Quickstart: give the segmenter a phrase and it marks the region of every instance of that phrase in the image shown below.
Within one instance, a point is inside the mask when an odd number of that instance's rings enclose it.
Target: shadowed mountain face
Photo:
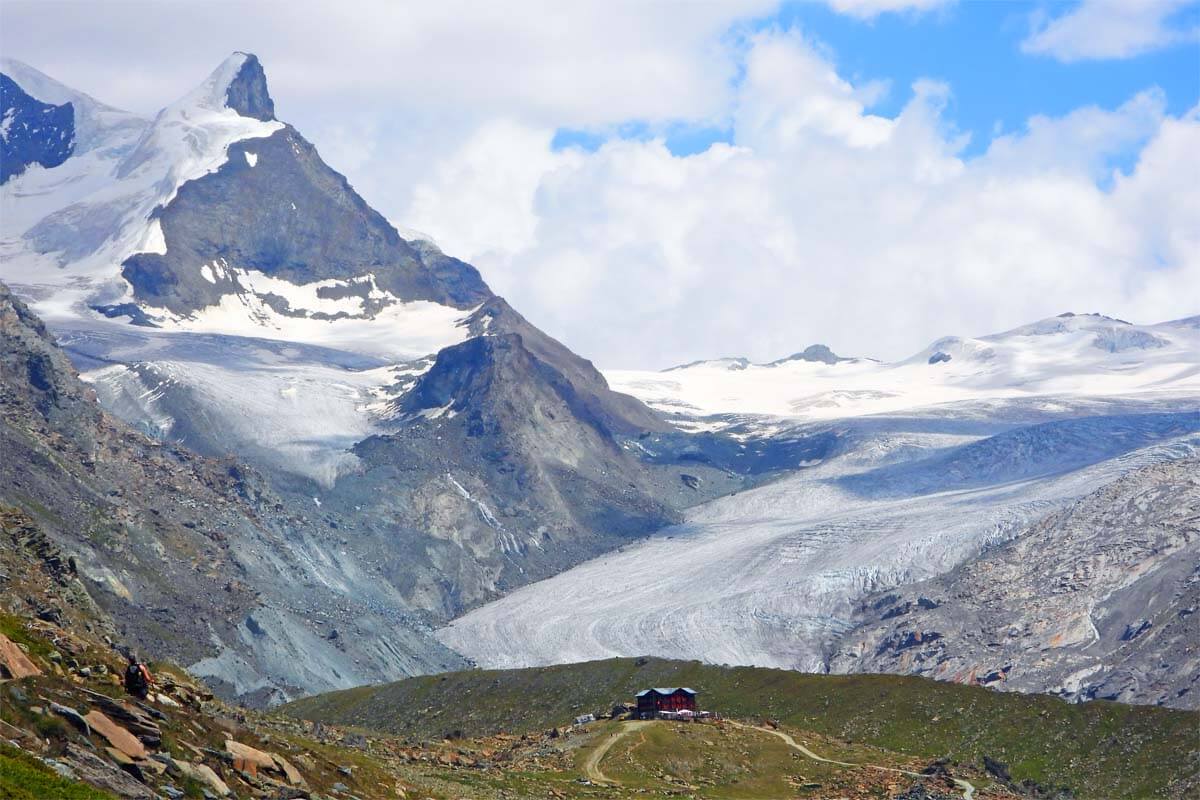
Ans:
[[[611,391],[594,367],[527,323],[501,299],[493,298],[471,318],[472,331],[487,332],[439,352],[430,368],[398,399],[383,430],[352,447],[359,467],[339,478],[330,492],[284,483],[299,500],[316,491],[321,497],[321,513],[358,532],[358,546],[383,562],[398,585],[411,587],[413,604],[429,608],[446,620],[484,601],[598,555],[680,520],[682,509],[744,485],[745,478],[731,474],[724,466],[665,455],[658,464],[647,463],[638,440],[667,431],[663,422],[634,399]]]
[[[243,116],[250,117],[263,121],[274,121],[274,103],[269,93],[265,73],[257,57],[252,54],[246,54],[246,59],[226,90],[225,105]]]
[[[58,166],[72,154],[75,142],[74,111],[70,103],[56,105],[41,102],[28,94],[7,75],[0,74],[0,184],[6,183],[9,179],[24,172],[30,165],[37,164],[47,168]]]
[[[229,147],[227,160],[217,171],[182,185],[174,199],[156,213],[164,233],[166,252],[136,254],[124,262],[122,273],[139,301],[183,315],[219,303],[223,296],[246,291],[244,271],[250,270],[297,285],[333,279],[350,285],[325,289],[327,299],[359,298],[368,316],[382,309],[381,290],[393,296],[387,302],[427,300],[466,310],[491,295],[475,268],[432,249],[419,249],[401,238],[392,225],[363,201],[343,176],[326,166],[313,146],[288,125],[268,137],[237,142]],[[280,293],[266,301],[280,315],[303,315]],[[230,85],[231,98],[240,83]]]

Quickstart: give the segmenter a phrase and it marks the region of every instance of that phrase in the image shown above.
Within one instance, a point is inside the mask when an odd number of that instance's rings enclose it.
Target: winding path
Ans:
[[[629,733],[652,723],[648,721],[628,721],[621,724],[620,729],[610,735],[588,755],[583,765],[583,769],[587,778],[595,783],[611,785],[621,785],[616,781],[609,778],[598,768],[600,762],[616,742]]]
[[[831,759],[820,756],[799,743],[791,736],[785,732],[764,726],[754,726],[732,721],[726,721],[737,728],[758,730],[772,735],[782,740],[789,746],[809,758],[820,762],[854,768],[865,768],[897,773],[913,777],[922,778],[929,777],[920,773],[896,768],[864,763],[851,763]],[[963,800],[972,800],[976,788],[966,780],[951,777],[951,779],[963,792]]]

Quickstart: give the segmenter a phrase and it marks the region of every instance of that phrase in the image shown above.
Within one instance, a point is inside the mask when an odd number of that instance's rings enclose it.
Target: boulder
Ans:
[[[283,773],[289,783],[294,786],[302,786],[307,784],[303,776],[291,763],[281,756],[277,754],[271,754],[277,766]]]
[[[156,748],[161,740],[161,731],[156,721],[140,707],[116,700],[105,695],[85,689],[88,698],[103,711],[105,715],[118,722],[149,746]]]
[[[257,775],[258,769],[279,770],[271,754],[232,740],[226,740],[225,749],[232,759],[234,768],[252,775]]]
[[[216,774],[208,764],[188,764],[188,769],[191,769],[191,775],[199,781],[203,781],[215,792],[223,798],[227,798],[233,792],[229,792],[229,788],[225,782],[221,780],[221,776]]]
[[[207,765],[200,763],[190,763],[173,759],[172,765],[183,775],[203,783],[213,790],[218,796],[225,797],[231,795],[231,791],[227,784]]]
[[[78,779],[125,800],[155,800],[156,796],[150,789],[126,773],[87,750],[69,742],[61,762],[68,766]]]
[[[19,679],[24,677],[41,675],[42,672],[19,647],[0,632],[0,678],[7,679]]]
[[[90,736],[91,732],[90,726],[84,717],[75,710],[55,702],[50,702],[49,707],[52,712],[63,717],[73,724],[76,728],[86,736]]]
[[[147,759],[134,760],[117,748],[108,746],[105,751],[116,765],[140,782],[147,783],[146,765],[157,763]]]
[[[123,753],[131,759],[144,759],[147,755],[146,748],[138,738],[97,709],[88,713],[84,718],[91,727],[105,738],[112,747]]]

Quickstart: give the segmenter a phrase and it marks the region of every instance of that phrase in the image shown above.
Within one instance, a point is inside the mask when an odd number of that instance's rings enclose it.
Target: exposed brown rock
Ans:
[[[102,735],[112,746],[132,759],[138,759],[145,758],[147,754],[145,747],[137,738],[127,730],[116,723],[103,713],[97,710],[93,710],[86,715],[85,719],[93,729]]]
[[[42,672],[19,647],[0,632],[0,678],[9,679],[18,679],[42,674]]]
[[[221,797],[229,796],[231,791],[227,784],[208,765],[174,760],[172,764],[179,772],[186,776],[202,782],[208,786]]]
[[[258,769],[276,770],[277,767],[274,760],[270,754],[233,740],[227,740],[225,744],[226,752],[232,757],[234,768],[252,775],[257,775]]]

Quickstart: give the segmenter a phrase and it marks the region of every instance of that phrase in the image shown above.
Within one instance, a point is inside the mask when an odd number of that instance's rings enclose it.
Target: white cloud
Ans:
[[[1065,62],[1095,59],[1127,58],[1185,41],[1197,41],[1198,29],[1183,30],[1170,25],[1169,18],[1184,7],[1194,4],[1195,0],[1083,0],[1073,10],[1049,21],[1041,13],[1034,18],[1034,29],[1021,46],[1025,52],[1050,56]]]
[[[837,12],[863,19],[872,19],[883,13],[896,12],[922,13],[947,6],[951,4],[956,0],[824,0],[830,7]]]
[[[1098,310],[1147,322],[1195,313],[1200,290],[1200,244],[1195,233],[1200,177],[1183,154],[1200,145],[1200,125],[1194,115],[1170,119],[1158,92],[1141,93],[1116,110],[1080,109],[1059,119],[1035,117],[1025,132],[997,139],[983,156],[967,161],[960,155],[964,141],[940,116],[949,88],[919,81],[907,106],[894,120],[867,114],[850,86],[798,35],[775,32],[756,37],[746,55],[746,78],[734,103],[735,141],[686,158],[672,155],[660,141],[612,141],[593,153],[549,150],[549,132],[510,123],[464,145],[419,186],[408,219],[454,253],[475,260],[492,282],[534,321],[606,366],[657,366],[721,354],[771,358],[822,340],[847,353],[903,357],[942,334],[984,334],[1068,310]],[[1110,157],[1145,142],[1140,161],[1129,176],[1106,175]],[[487,211],[458,197],[521,198]],[[501,219],[506,232],[477,236],[472,229]]]
[[[122,107],[151,114],[192,85],[233,49],[252,49],[265,64],[283,116],[293,119],[295,110],[320,102],[326,114],[355,108],[392,106],[426,115],[501,115],[517,107],[527,118],[560,126],[591,126],[630,120],[703,119],[724,109],[735,66],[720,38],[737,22],[772,12],[777,0],[727,0],[681,6],[675,3],[527,0],[519,5],[479,3],[465,0],[419,3],[360,0],[347,9],[316,0],[239,4],[127,2],[101,5],[77,0],[57,0],[52,4],[7,0],[0,37],[6,55],[25,60],[65,82]]]

